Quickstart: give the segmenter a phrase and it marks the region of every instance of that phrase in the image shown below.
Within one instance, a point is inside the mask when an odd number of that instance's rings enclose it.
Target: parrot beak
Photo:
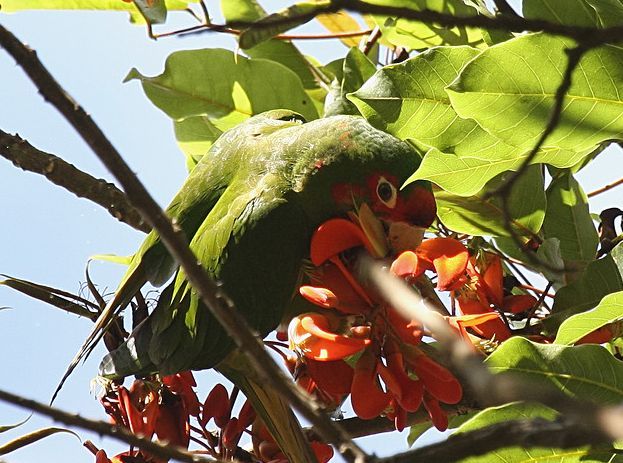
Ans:
[[[394,214],[389,214],[385,220],[387,233],[387,240],[393,255],[398,255],[404,251],[416,249],[422,241],[426,229],[432,224],[436,217],[436,206],[435,199],[432,192],[428,189],[416,183],[405,186],[401,192],[396,205]]]

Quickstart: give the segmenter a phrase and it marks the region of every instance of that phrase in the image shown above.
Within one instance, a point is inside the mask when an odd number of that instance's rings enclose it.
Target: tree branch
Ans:
[[[371,4],[358,0],[333,0],[328,4],[319,6],[312,11],[299,15],[295,15],[262,19],[260,23],[238,21],[230,23],[231,27],[246,28],[267,28],[288,23],[299,24],[305,20],[310,20],[320,14],[334,13],[341,9],[357,13],[398,17],[417,21],[428,24],[433,23],[450,28],[455,27],[475,27],[490,30],[502,30],[514,32],[545,32],[550,34],[572,38],[582,43],[590,42],[596,45],[623,40],[623,26],[616,26],[600,29],[590,27],[565,25],[538,19],[528,19],[515,15],[506,15],[491,17],[482,15],[460,16],[429,10],[416,10],[406,7],[399,7]]]
[[[170,444],[164,445],[134,434],[124,427],[113,425],[103,421],[88,419],[44,404],[39,402],[16,395],[0,389],[0,400],[38,413],[51,418],[57,422],[95,432],[100,435],[113,438],[137,447],[158,457],[166,459],[174,458],[179,461],[191,463],[208,462],[217,462],[217,460],[203,458],[184,449]]]
[[[39,174],[44,176],[53,183],[64,188],[79,197],[87,199],[105,208],[116,219],[138,230],[148,233],[150,228],[137,211],[129,202],[125,194],[114,185],[102,179],[97,179],[54,155],[39,150],[17,135],[11,135],[0,130],[0,155],[12,162],[15,166],[27,171]]]
[[[370,461],[370,457],[350,439],[347,433],[322,412],[320,407],[305,394],[289,379],[264,348],[262,342],[254,335],[245,319],[236,309],[232,301],[223,291],[218,283],[211,279],[188,246],[188,241],[181,231],[174,226],[123,159],[120,154],[97,125],[77,102],[72,99],[56,81],[39,60],[34,52],[23,44],[5,28],[0,25],[0,43],[22,68],[38,89],[41,95],[61,113],[86,142],[123,187],[129,199],[143,217],[158,233],[162,242],[184,271],[189,282],[198,293],[202,301],[250,360],[251,365],[267,387],[272,387],[300,412],[302,416],[311,422],[323,440],[334,445],[350,461]]]

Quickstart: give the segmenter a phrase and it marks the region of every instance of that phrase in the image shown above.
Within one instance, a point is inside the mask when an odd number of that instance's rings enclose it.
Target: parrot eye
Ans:
[[[397,198],[397,191],[395,187],[388,181],[384,177],[380,177],[378,181],[376,191],[377,196],[386,206],[393,209],[395,207]]]

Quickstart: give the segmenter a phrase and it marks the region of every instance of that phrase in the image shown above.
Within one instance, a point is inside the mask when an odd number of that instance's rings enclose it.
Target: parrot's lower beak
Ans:
[[[423,239],[425,228],[400,221],[383,220],[376,216],[372,210],[364,202],[360,207],[354,219],[360,226],[375,251],[375,257],[380,257],[395,256],[406,250],[413,250],[417,248]]]

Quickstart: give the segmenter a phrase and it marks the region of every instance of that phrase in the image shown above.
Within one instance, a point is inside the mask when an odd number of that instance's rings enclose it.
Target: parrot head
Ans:
[[[419,244],[425,229],[431,225],[436,216],[435,200],[429,184],[421,181],[402,186],[418,167],[421,161],[421,154],[411,145],[373,127],[364,118],[353,116],[334,116],[303,124],[305,131],[299,133],[295,143],[299,149],[293,172],[295,177],[295,188],[304,199],[302,203],[313,223],[319,223],[339,213],[356,213],[365,204],[383,224],[390,242],[398,244],[391,247],[396,251]]]

